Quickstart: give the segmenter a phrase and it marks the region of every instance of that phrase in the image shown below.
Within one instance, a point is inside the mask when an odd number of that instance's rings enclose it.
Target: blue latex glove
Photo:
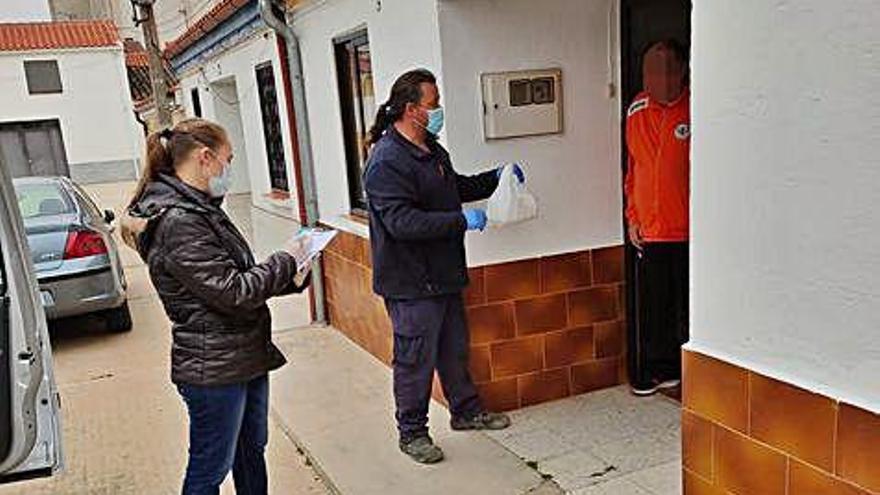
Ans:
[[[513,172],[517,179],[520,184],[525,183],[526,178],[523,170],[519,164],[515,163],[511,165],[513,165]],[[502,166],[496,169],[497,178],[500,178],[504,168],[504,166]]]
[[[488,219],[485,211],[481,209],[463,209],[463,215],[467,223],[467,230],[484,230],[487,224]]]

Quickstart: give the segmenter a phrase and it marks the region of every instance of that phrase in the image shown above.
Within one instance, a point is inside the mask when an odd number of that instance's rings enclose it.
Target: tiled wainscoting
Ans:
[[[465,293],[471,336],[471,370],[487,406],[494,410],[509,410],[616,385],[624,381],[625,304],[622,246],[471,269],[471,285]],[[371,290],[371,270],[368,241],[358,236],[342,232],[328,249],[324,259],[328,306],[332,324],[355,342],[385,363],[390,364],[392,349],[392,330],[382,302]]]
[[[880,416],[698,353],[685,351],[682,431],[685,494],[782,495],[866,495],[880,493]]]

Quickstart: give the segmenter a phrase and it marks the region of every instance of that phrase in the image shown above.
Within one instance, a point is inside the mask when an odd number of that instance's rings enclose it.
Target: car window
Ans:
[[[15,188],[21,213],[25,219],[74,213],[76,208],[67,194],[61,189],[60,185],[52,183],[33,183],[31,184],[16,184]]]
[[[86,192],[84,189],[77,184],[73,184],[73,191],[81,205],[88,210],[88,213],[96,218],[102,218],[103,215],[100,209],[90,196]]]

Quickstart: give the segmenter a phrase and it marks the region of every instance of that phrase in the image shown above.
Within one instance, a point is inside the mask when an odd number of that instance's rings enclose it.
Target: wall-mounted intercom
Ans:
[[[558,69],[537,70],[482,74],[481,79],[484,114],[484,136],[488,140],[547,134],[561,133],[563,129],[562,96],[562,71]]]

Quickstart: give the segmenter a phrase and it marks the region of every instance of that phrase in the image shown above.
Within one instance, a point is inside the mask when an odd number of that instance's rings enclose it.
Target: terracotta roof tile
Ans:
[[[118,45],[120,41],[117,28],[112,21],[106,20],[92,21],[38,22],[26,23],[0,23],[0,51],[17,51],[96,47],[105,47]]]
[[[166,44],[165,51],[166,58],[173,58],[181,53],[207,33],[229,18],[241,8],[248,4],[250,0],[222,0],[184,32],[184,33],[174,40]]]
[[[144,46],[138,41],[130,38],[123,41],[125,57],[127,66],[135,66],[144,67],[149,65],[149,59],[148,54]]]

